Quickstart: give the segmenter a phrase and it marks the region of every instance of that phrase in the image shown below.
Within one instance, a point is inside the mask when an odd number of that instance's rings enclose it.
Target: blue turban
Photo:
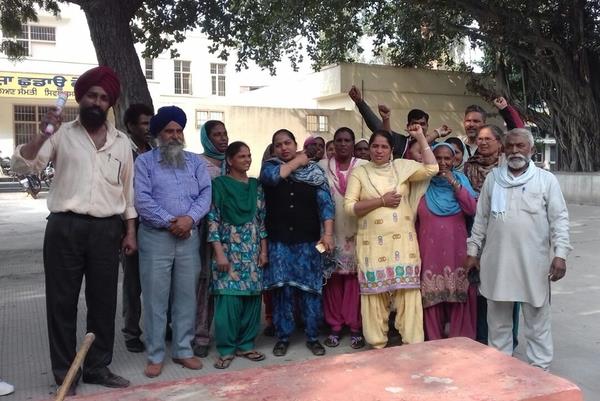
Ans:
[[[157,113],[151,118],[150,123],[149,130],[151,135],[155,137],[172,121],[176,122],[183,128],[185,128],[187,120],[185,112],[180,108],[176,106],[166,106],[158,109]]]

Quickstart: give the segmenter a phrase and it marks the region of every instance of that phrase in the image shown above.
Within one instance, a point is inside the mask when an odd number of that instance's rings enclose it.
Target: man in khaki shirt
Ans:
[[[41,124],[41,133],[28,143],[17,147],[12,161],[14,170],[23,173],[41,169],[51,160],[55,166],[55,177],[48,198],[49,215],[44,240],[44,266],[46,289],[47,319],[52,370],[57,384],[62,384],[76,351],[77,304],[83,276],[86,282],[87,331],[95,333],[96,339],[89,351],[83,365],[83,382],[112,387],[128,387],[129,381],[111,372],[107,366],[111,363],[113,351],[119,257],[119,247],[128,255],[137,249],[134,219],[138,216],[133,205],[133,162],[130,144],[127,135],[117,130],[106,119],[108,109],[115,103],[120,93],[120,83],[115,73],[109,67],[96,67],[86,72],[78,78],[74,88],[76,101],[79,105],[79,115],[76,120],[61,125],[61,120],[54,110],[47,114]],[[48,123],[56,127],[53,136],[46,133]],[[74,394],[79,376],[69,390],[69,394]],[[123,237],[123,222],[127,231]]]

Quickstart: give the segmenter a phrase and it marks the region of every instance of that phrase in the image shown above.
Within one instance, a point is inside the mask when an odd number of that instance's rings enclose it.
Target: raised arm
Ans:
[[[508,103],[504,97],[499,97],[493,100],[494,105],[498,108],[500,114],[503,118],[507,126],[507,129],[510,130],[514,128],[524,128],[524,123],[519,114],[517,110]]]

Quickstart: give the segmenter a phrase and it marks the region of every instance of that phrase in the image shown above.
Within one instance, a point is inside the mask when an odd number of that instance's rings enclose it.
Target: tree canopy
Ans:
[[[397,66],[428,68],[443,65],[449,68],[468,69],[455,58],[453,50],[466,39],[485,50],[484,74],[473,77],[471,88],[486,98],[499,94],[507,96],[527,118],[543,129],[553,132],[558,142],[562,169],[577,171],[597,171],[600,167],[600,94],[600,6],[597,0],[326,0],[195,0],[3,0],[0,4],[0,24],[7,35],[18,33],[21,23],[36,19],[36,6],[58,14],[60,2],[78,4],[85,12],[99,63],[112,66],[125,80],[123,98],[118,107],[124,108],[131,102],[143,101],[152,104],[133,44],[137,42],[145,44],[144,56],[153,57],[168,49],[176,56],[176,44],[184,40],[189,29],[200,29],[214,43],[211,50],[225,58],[235,52],[238,68],[245,68],[251,60],[261,67],[274,71],[277,62],[287,58],[295,67],[307,53],[316,68],[332,63],[353,60],[353,56],[360,52],[360,39],[366,35],[373,38],[375,53],[385,53],[386,60]],[[3,52],[14,53],[16,44],[6,40],[2,45]]]

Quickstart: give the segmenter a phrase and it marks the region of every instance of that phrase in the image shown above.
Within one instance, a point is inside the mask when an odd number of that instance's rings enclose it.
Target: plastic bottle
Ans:
[[[55,112],[58,117],[61,113],[66,103],[68,97],[68,93],[60,91],[58,95],[55,106],[56,106],[56,110]],[[55,128],[54,125],[49,123],[46,127],[44,132],[46,136],[51,136],[54,132]]]

